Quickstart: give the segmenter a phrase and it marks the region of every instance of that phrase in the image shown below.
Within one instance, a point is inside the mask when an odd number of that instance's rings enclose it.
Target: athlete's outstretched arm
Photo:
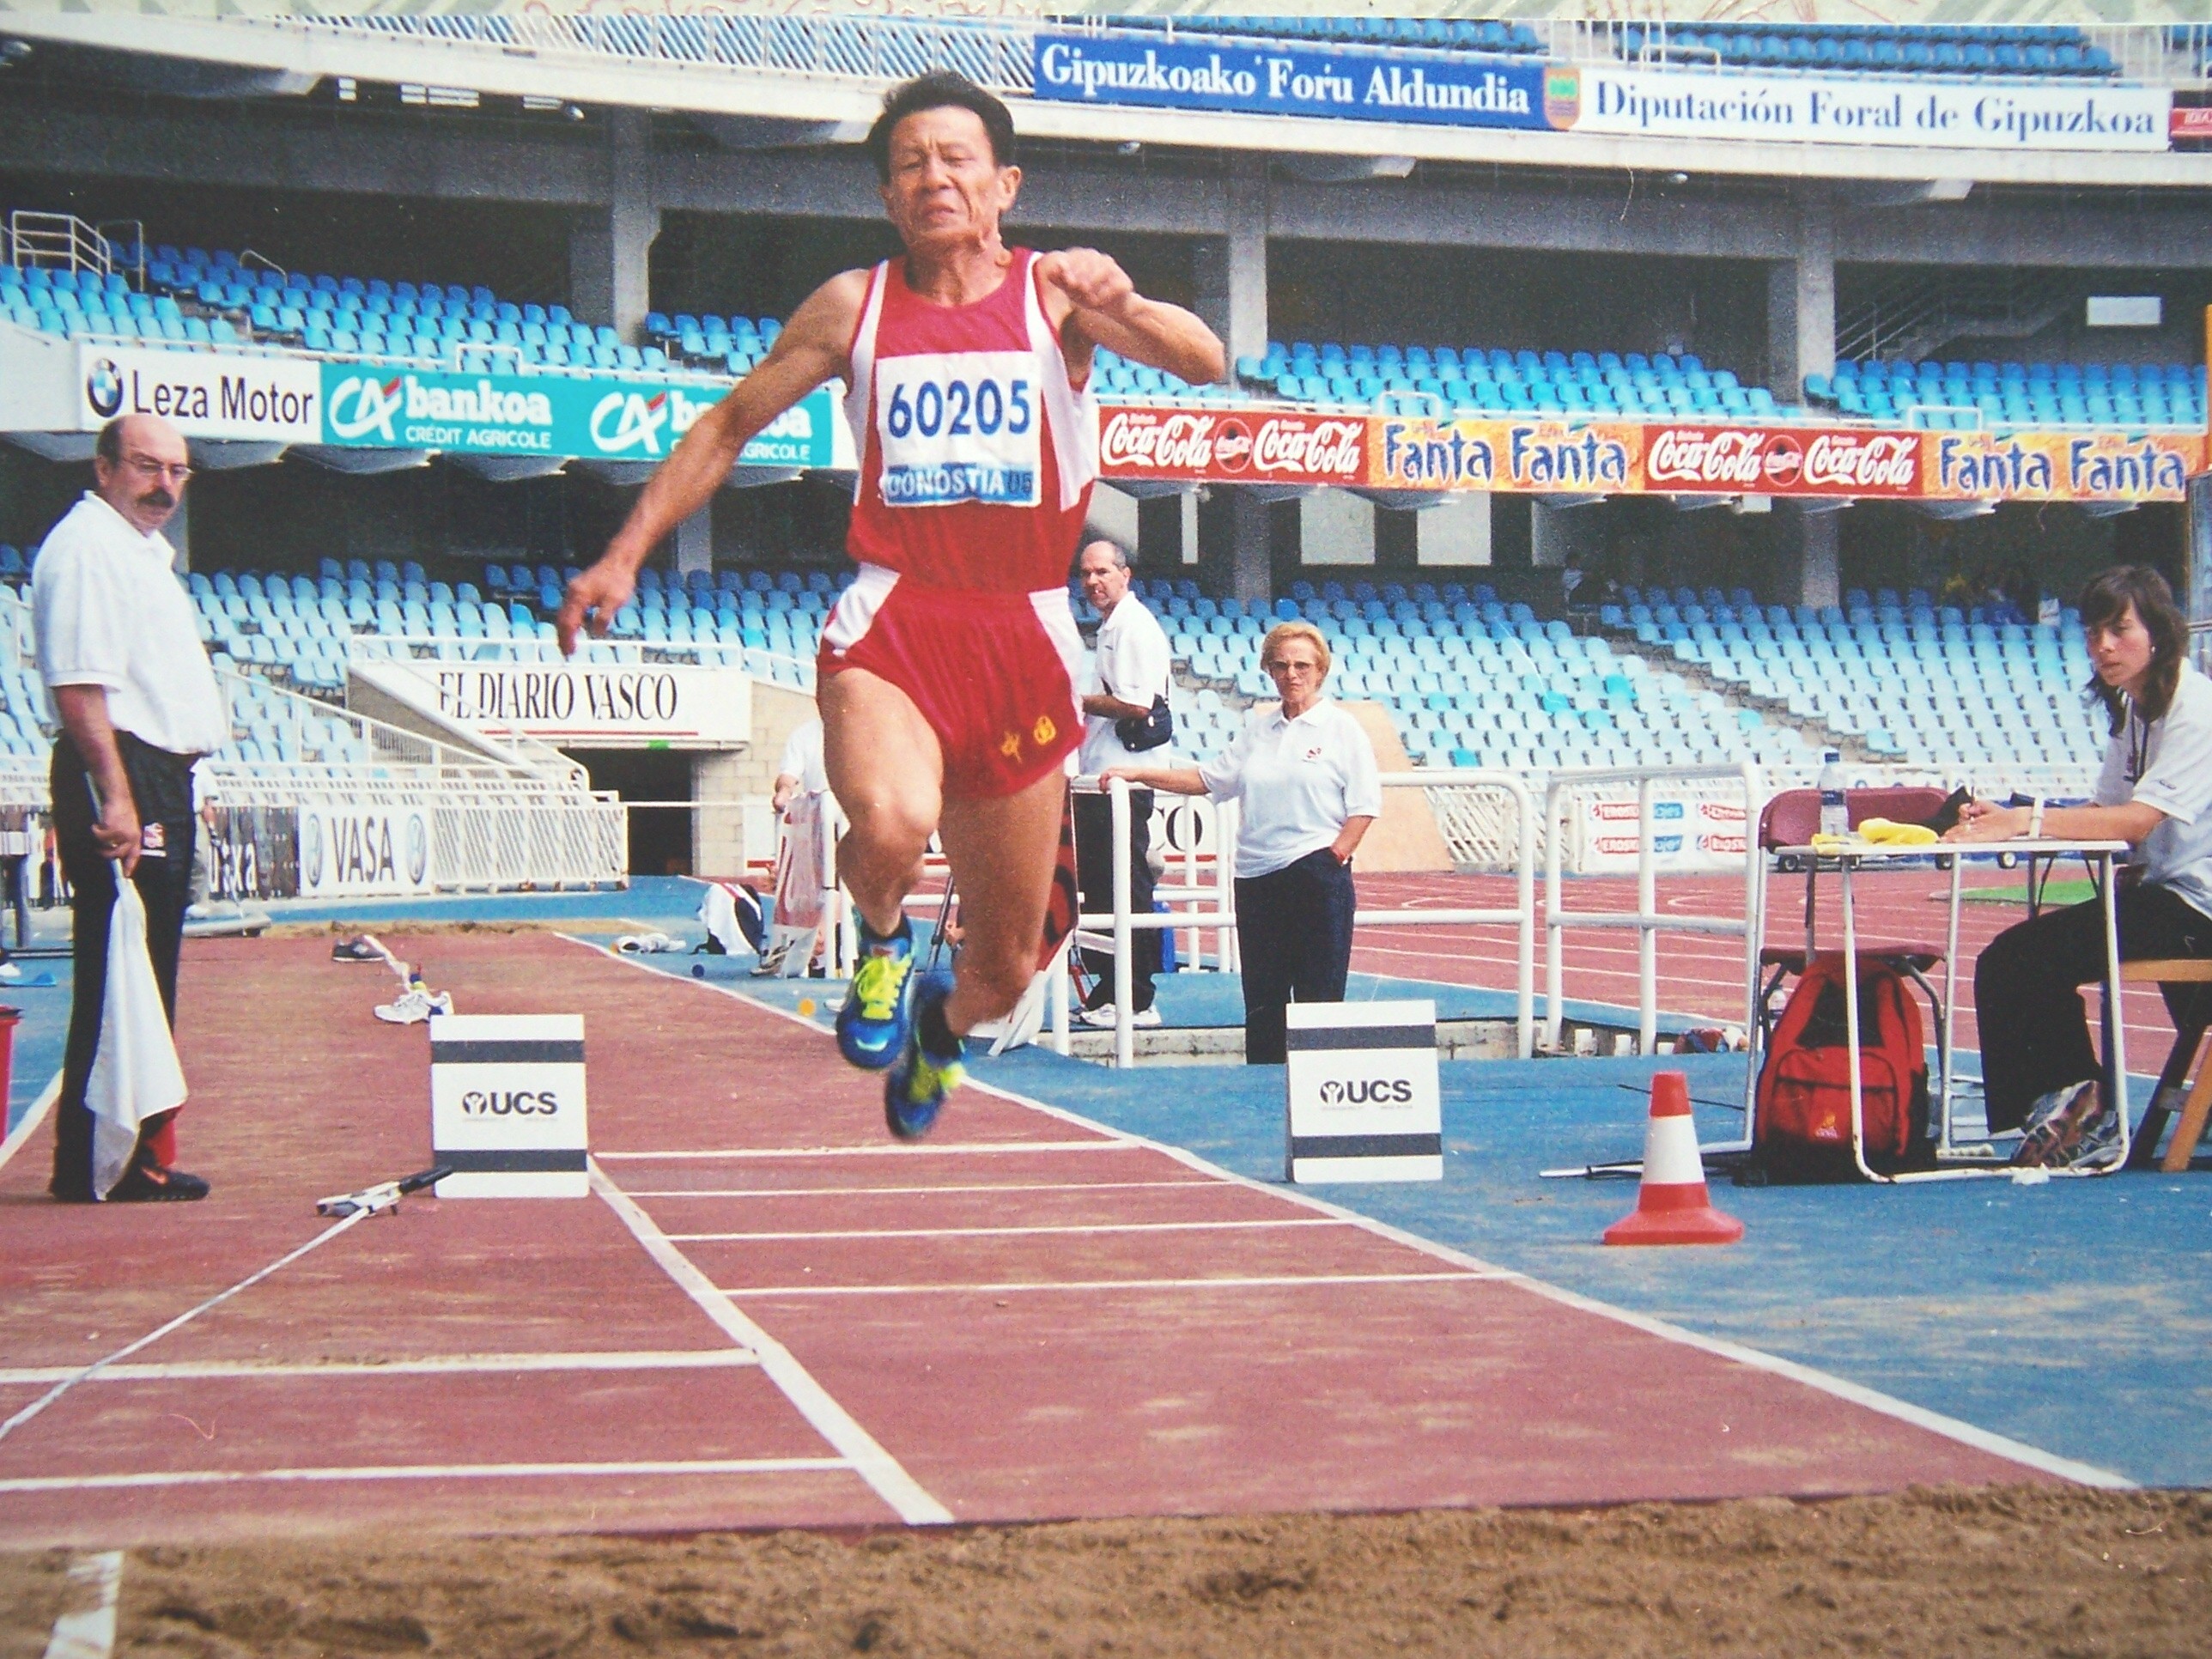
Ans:
[[[1193,384],[1215,383],[1227,378],[1224,345],[1204,322],[1186,309],[1139,295],[1125,270],[1109,256],[1092,249],[1074,248],[1042,255],[1037,263],[1037,277],[1048,293],[1056,290],[1070,307],[1064,319],[1058,319],[1065,339],[1073,332],[1071,356],[1079,362],[1087,360],[1091,345],[1102,345],[1126,358],[1177,374]]]
[[[848,374],[848,343],[865,295],[866,273],[851,270],[829,281],[798,308],[764,360],[695,423],[643,488],[629,517],[597,562],[570,582],[556,623],[562,653],[573,653],[580,629],[602,636],[634,591],[635,574],[656,544],[709,501],[724,483],[748,441],[823,382]]]

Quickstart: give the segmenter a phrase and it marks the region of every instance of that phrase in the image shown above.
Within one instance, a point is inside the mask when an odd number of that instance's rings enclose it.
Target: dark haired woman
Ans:
[[[2134,849],[2115,903],[2122,958],[2212,957],[2212,684],[2187,662],[2187,625],[2164,578],[2146,567],[2116,567],[2096,577],[2079,604],[2094,675],[2085,690],[2105,704],[2112,733],[2091,806],[2016,808],[1972,803],[1948,839],[1976,842],[2044,836],[2075,840],[2126,840]],[[2093,901],[2041,915],[2007,930],[1982,951],[1976,968],[1976,1000],[1990,1131],[2027,1130],[2015,1162],[2053,1165],[2098,1161],[2117,1144],[2118,1124],[2095,1080],[2100,1073],[2078,987],[2104,980],[2106,959],[2101,902]]]

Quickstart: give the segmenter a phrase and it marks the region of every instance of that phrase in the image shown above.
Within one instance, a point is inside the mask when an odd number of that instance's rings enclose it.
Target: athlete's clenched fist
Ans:
[[[1118,314],[1136,293],[1131,278],[1113,258],[1091,248],[1073,248],[1043,255],[1038,262],[1038,274],[1041,281],[1060,288],[1077,309],[1109,316]]]

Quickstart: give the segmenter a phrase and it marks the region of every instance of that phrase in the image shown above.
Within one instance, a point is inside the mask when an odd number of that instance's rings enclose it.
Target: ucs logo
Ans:
[[[111,358],[101,357],[94,361],[88,371],[85,390],[88,403],[96,414],[104,419],[113,416],[120,408],[124,395],[124,380],[118,368]]]
[[[1401,1079],[1357,1079],[1348,1083],[1335,1079],[1323,1081],[1318,1092],[1324,1105],[1363,1104],[1401,1104],[1412,1102],[1413,1086],[1409,1080]]]
[[[560,1110],[557,1097],[551,1091],[470,1091],[462,1096],[461,1109],[465,1116],[554,1115]]]

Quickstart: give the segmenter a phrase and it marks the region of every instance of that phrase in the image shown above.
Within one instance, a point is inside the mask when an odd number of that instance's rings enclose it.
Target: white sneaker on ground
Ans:
[[[1078,1010],[1077,1018],[1081,1024],[1096,1029],[1113,1029],[1115,1024],[1115,1006],[1109,1003],[1093,1009]],[[1131,1024],[1133,1029],[1158,1029],[1164,1024],[1157,1007],[1147,1007],[1132,1014]]]
[[[385,1023],[404,1024],[425,1022],[434,1015],[450,1014],[454,1011],[450,993],[431,992],[417,988],[410,989],[390,1004],[377,1006],[374,1011],[375,1017]]]

